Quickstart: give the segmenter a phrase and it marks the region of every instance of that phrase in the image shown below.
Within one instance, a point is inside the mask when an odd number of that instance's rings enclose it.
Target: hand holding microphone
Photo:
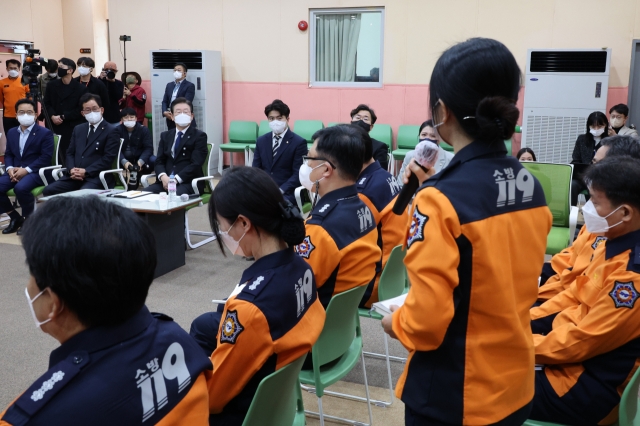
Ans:
[[[423,140],[416,146],[414,158],[411,163],[407,166],[403,179],[405,184],[397,198],[392,210],[394,214],[399,215],[404,214],[405,210],[421,183],[421,181],[415,173],[423,174],[419,171],[421,170],[427,175],[421,180],[425,180],[434,174],[433,167],[437,159],[439,149],[437,144],[430,140]]]

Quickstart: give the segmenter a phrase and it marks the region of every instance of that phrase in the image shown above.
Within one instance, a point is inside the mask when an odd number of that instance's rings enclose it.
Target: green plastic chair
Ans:
[[[391,126],[387,124],[375,124],[369,134],[372,139],[378,140],[384,143],[391,149],[392,147],[393,134]]]
[[[223,153],[226,152],[230,153],[230,167],[234,167],[233,154],[241,152],[245,154],[245,164],[249,166],[249,145],[255,144],[258,134],[258,125],[252,121],[243,121],[235,120],[230,123],[228,135],[229,139],[228,143],[220,145],[219,163],[218,167],[219,173],[222,173],[223,165]]]
[[[192,180],[192,186],[195,194],[199,195],[201,199],[200,203],[196,205],[190,206],[185,209],[185,239],[189,248],[194,249],[217,239],[212,231],[204,231],[190,230],[189,227],[188,215],[189,211],[195,208],[203,206],[209,203],[214,187],[214,177],[209,175],[210,171],[213,166],[211,153],[213,148],[213,144],[207,144],[208,151],[206,160],[202,166],[204,177],[198,178]],[[191,235],[205,236],[206,238],[198,242],[191,242]],[[206,181],[207,183],[204,188],[204,192],[200,194],[197,184],[202,181]]]
[[[392,155],[394,160],[398,161],[402,161],[407,153],[415,148],[419,141],[418,137],[419,135],[419,125],[401,125],[398,130],[397,143],[397,149],[392,151]]]
[[[366,398],[369,414],[369,422],[366,426],[372,425],[372,417],[364,357],[362,350],[362,340],[361,329],[357,312],[357,307],[366,289],[366,284],[333,296],[326,310],[326,317],[323,329],[312,349],[313,370],[302,370],[299,377],[301,384],[314,386],[313,391],[318,399],[319,413],[305,412],[320,417],[320,424],[324,425],[325,418],[353,424],[363,424],[350,420],[324,415],[322,407],[322,397],[326,394],[350,398],[350,396],[324,390],[329,386],[344,378],[361,359],[363,370]]]
[[[245,418],[243,422],[243,426],[283,425],[292,425],[297,414],[298,402],[299,388],[298,376],[307,354],[301,357],[289,364],[266,377],[261,381],[254,396]]]
[[[513,156],[512,149],[512,141],[510,138],[509,140],[505,140],[504,142],[507,149],[507,155],[509,156]]]
[[[571,182],[573,171],[573,165],[534,162],[523,162],[523,166],[536,177],[542,186],[546,200],[553,217],[553,225],[547,237],[547,243],[546,254],[552,255],[559,252],[572,244],[577,222],[578,208],[570,206],[570,196]]]
[[[324,128],[324,126],[321,120],[295,120],[293,131],[307,141],[307,144],[312,144],[313,142],[312,137],[315,132]]]
[[[340,122],[330,122],[328,123],[327,123],[326,127],[331,127],[335,126],[339,124],[344,124]]]
[[[60,136],[58,135],[54,135],[53,144],[54,142],[52,160],[52,165],[47,167],[39,168],[39,175],[45,185],[43,186],[39,186],[31,190],[32,195],[36,198],[42,195],[44,189],[49,183],[45,176],[45,170],[52,170],[60,168],[62,167],[58,163],[58,155]],[[15,197],[15,193],[13,188],[8,191],[6,196]],[[34,205],[34,211],[37,207],[37,201]]]
[[[259,126],[258,133],[258,137],[271,132],[272,131],[269,125],[269,121],[267,120],[261,120]]]
[[[149,131],[151,135],[153,135],[153,131],[152,114],[150,113],[146,113],[145,116],[146,119],[147,117],[147,126]]]
[[[453,153],[454,151],[453,147],[447,143],[443,141],[440,141],[440,147],[441,147],[446,151]]]

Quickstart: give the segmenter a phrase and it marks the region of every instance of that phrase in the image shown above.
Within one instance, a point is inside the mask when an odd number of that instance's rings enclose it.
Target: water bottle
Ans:
[[[176,200],[176,180],[173,173],[172,173],[169,178],[168,188],[169,202],[175,202]]]

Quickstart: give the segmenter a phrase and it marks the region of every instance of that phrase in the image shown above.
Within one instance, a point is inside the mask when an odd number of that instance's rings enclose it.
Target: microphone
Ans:
[[[429,139],[424,139],[417,144],[415,148],[415,154],[413,160],[412,160],[426,172],[435,165],[439,149],[437,144],[433,141]],[[415,174],[411,173],[409,178],[409,182],[403,186],[392,209],[393,213],[397,215],[403,215],[408,205],[419,186],[419,181]]]

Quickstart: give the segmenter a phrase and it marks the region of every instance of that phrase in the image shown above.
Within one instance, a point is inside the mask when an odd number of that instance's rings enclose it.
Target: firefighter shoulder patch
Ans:
[[[597,236],[594,242],[591,247],[592,247],[593,250],[597,249],[600,244],[607,240],[607,238],[603,236]]]
[[[613,300],[616,308],[620,308],[622,307],[629,308],[633,308],[635,303],[639,296],[639,294],[634,286],[633,281],[623,282],[615,281],[614,288],[609,294]]]
[[[428,220],[428,216],[422,214],[419,210],[418,206],[416,206],[413,213],[411,220],[408,237],[407,238],[407,249],[409,249],[413,243],[424,240],[424,228]]]
[[[304,240],[300,244],[295,247],[295,251],[303,258],[308,259],[311,253],[315,248],[311,241],[310,236],[306,236]]]
[[[244,328],[239,321],[237,311],[229,310],[221,326],[220,331],[220,343],[226,343],[235,344],[238,337]]]

